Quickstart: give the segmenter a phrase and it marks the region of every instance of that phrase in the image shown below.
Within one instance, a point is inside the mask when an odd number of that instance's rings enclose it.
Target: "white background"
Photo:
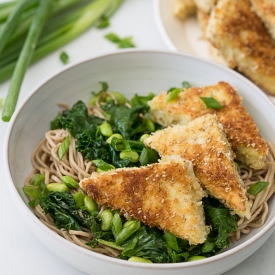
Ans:
[[[168,50],[160,35],[155,22],[153,0],[126,0],[116,14],[111,19],[111,25],[109,28],[102,30],[92,28],[73,42],[63,47],[29,68],[24,81],[19,98],[19,102],[41,81],[64,67],[59,59],[59,55],[62,50],[66,51],[70,58],[70,63],[78,62],[86,58],[92,57],[106,53],[117,51],[116,45],[111,43],[103,37],[106,33],[114,32],[122,37],[129,36],[133,36],[133,40],[138,48],[157,49]],[[58,258],[45,247],[32,233],[19,214],[14,204],[4,177],[3,166],[3,142],[8,123],[0,122],[0,197],[0,275],[47,275],[45,274],[57,275],[63,274],[70,275],[83,275],[84,273],[72,267]],[[238,266],[223,274],[228,275],[238,274],[247,275],[258,275],[262,274],[267,275],[275,274],[274,268],[275,250],[275,234],[273,234],[269,240],[255,253],[245,261]],[[9,83],[8,81],[0,85],[0,98],[5,98]]]

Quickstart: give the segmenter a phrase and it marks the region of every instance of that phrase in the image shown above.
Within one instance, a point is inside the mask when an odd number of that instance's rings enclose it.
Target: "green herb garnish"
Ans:
[[[200,99],[205,103],[207,110],[208,108],[215,109],[222,109],[223,107],[224,106],[220,104],[215,98],[211,96],[212,97],[200,97]]]
[[[98,29],[102,29],[107,28],[110,24],[109,19],[107,17],[103,16],[99,21],[96,26]]]
[[[130,48],[135,47],[135,46],[132,40],[132,37],[121,38],[117,35],[113,33],[112,33],[105,35],[105,38],[112,42],[117,44],[118,48]]]
[[[264,182],[260,181],[256,183],[252,185],[251,185],[247,192],[252,195],[256,195],[263,191],[269,184],[269,182]]]
[[[60,60],[61,60],[63,64],[68,64],[69,60],[69,57],[67,53],[63,51],[60,55]]]
[[[191,84],[189,82],[185,81],[182,82],[182,87],[185,88],[191,88]]]
[[[63,156],[65,155],[69,148],[70,144],[70,136],[67,136],[61,144],[59,148],[58,149],[58,155],[59,161],[62,160]]]
[[[98,160],[94,160],[92,161],[95,166],[101,171],[108,171],[116,168],[112,165],[107,163],[101,159],[96,159]]]
[[[181,92],[185,90],[186,89],[191,87],[190,83],[186,81],[183,81],[182,84],[182,88],[178,88],[174,87],[170,88],[167,92],[168,95],[166,99],[166,102],[170,102],[174,100],[176,98],[177,98],[180,93]]]
[[[174,99],[178,97],[179,93],[183,90],[180,88],[171,88],[173,89],[169,89],[167,93],[168,93],[168,95],[166,99],[166,102],[170,102],[174,100]]]

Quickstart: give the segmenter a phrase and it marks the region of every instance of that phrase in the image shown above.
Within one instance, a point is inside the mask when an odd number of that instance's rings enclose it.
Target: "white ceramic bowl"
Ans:
[[[64,102],[71,105],[80,99],[87,102],[91,96],[90,91],[98,89],[98,81],[107,81],[111,90],[119,90],[129,97],[136,93],[146,95],[150,92],[158,93],[171,87],[180,85],[182,81],[187,80],[193,85],[210,85],[222,80],[228,82],[235,87],[243,99],[243,103],[258,125],[262,134],[266,139],[275,142],[275,108],[266,95],[248,80],[231,70],[207,61],[188,55],[177,53],[149,51],[129,51],[106,55],[95,58],[70,66],[41,83],[28,97],[18,109],[11,120],[5,141],[5,156],[4,167],[9,187],[19,210],[32,231],[42,242],[58,256],[75,267],[89,274],[103,274],[140,275],[162,274],[209,275],[220,274],[237,265],[258,249],[269,237],[275,229],[275,196],[269,201],[270,209],[265,225],[242,237],[238,243],[219,255],[201,261],[172,264],[149,264],[135,263],[112,258],[86,250],[71,243],[54,233],[39,221],[27,204],[28,200],[22,191],[23,181],[29,174],[31,170],[31,154],[37,144],[49,128],[50,121],[55,117],[59,110],[57,103]]]

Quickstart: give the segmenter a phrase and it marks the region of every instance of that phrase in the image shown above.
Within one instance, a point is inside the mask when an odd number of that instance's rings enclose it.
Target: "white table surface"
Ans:
[[[0,197],[0,275],[47,275],[45,274],[57,275],[63,274],[70,275],[82,275],[84,273],[76,269],[58,258],[45,247],[32,233],[24,222],[15,206],[4,177],[3,164],[3,142],[8,124],[0,120],[0,184],[1,188]],[[107,29],[100,30],[92,29],[88,31],[73,42],[61,48],[68,53],[70,58],[70,63],[77,62],[86,58],[93,57],[102,54],[117,51],[116,46],[105,39],[104,35],[110,32],[114,32],[122,37],[129,36],[133,36],[133,40],[138,48],[157,49],[167,50],[168,49],[160,36],[154,19],[153,0],[126,0],[118,11],[111,19],[111,26]],[[223,274],[226,275],[240,274],[245,275],[270,275],[275,274],[275,232],[262,247],[245,261],[233,269]],[[19,102],[43,79],[64,67],[59,60],[60,49],[29,68],[24,81],[19,98]],[[8,81],[0,85],[0,98],[5,98],[9,83]]]

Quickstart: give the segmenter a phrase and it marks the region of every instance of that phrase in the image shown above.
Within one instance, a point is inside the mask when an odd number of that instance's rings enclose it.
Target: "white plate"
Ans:
[[[209,60],[212,60],[208,50],[208,43],[201,38],[201,32],[195,17],[190,17],[185,20],[180,20],[176,18],[173,14],[173,8],[174,0],[155,0],[155,6],[154,8],[155,12],[155,16],[159,31],[168,47],[172,50],[175,50],[192,54],[205,58]],[[274,104],[275,102],[275,96],[268,96]]]

